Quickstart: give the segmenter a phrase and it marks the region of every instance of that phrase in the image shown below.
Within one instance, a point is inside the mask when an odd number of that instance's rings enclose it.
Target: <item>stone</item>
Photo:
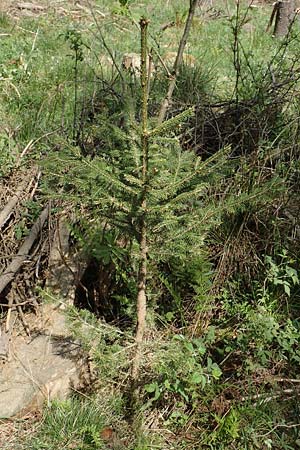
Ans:
[[[64,399],[69,395],[73,387],[81,386],[81,376],[85,376],[86,358],[79,343],[72,337],[67,325],[64,310],[74,302],[76,285],[75,278],[80,279],[80,264],[78,254],[70,255],[69,242],[69,230],[65,219],[61,218],[55,231],[48,262],[49,277],[45,286],[53,298],[61,299],[57,303],[43,304],[38,307],[37,314],[31,313],[26,315],[26,322],[30,331],[30,336],[21,333],[13,326],[9,333],[0,332],[0,418],[9,418],[33,412],[42,407],[44,403],[48,403],[55,398]]]
[[[76,387],[80,382],[80,374],[84,365],[84,360],[80,346],[68,333],[64,315],[61,311],[56,309],[51,305],[46,305],[43,315],[45,329],[36,331],[31,337],[25,336],[13,336],[11,340],[9,358],[2,365],[0,372],[0,418],[9,418],[22,415],[40,408],[44,403],[48,403],[55,398],[64,399],[70,394],[72,387]]]

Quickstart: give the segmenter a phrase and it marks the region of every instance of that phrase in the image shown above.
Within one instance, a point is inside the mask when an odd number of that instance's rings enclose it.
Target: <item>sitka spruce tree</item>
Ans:
[[[256,197],[256,193],[232,197],[228,196],[225,203],[224,196],[210,195],[224,175],[224,170],[228,149],[223,149],[204,161],[192,151],[182,150],[178,136],[182,126],[194,113],[195,109],[191,108],[162,123],[155,117],[148,117],[147,26],[149,22],[144,18],[140,19],[141,34],[141,72],[140,97],[137,102],[141,106],[138,111],[134,110],[132,98],[124,100],[124,120],[121,127],[114,125],[112,114],[102,114],[98,119],[98,126],[102,134],[102,144],[101,151],[88,157],[78,148],[71,147],[58,153],[49,165],[50,177],[73,204],[77,206],[89,229],[101,228],[103,234],[108,230],[116,233],[119,237],[120,246],[128,248],[134,269],[131,273],[135,286],[136,318],[135,352],[132,359],[131,376],[133,392],[137,392],[140,368],[143,360],[143,344],[146,327],[147,304],[149,297],[155,298],[155,293],[151,291],[155,285],[153,279],[159,272],[161,265],[176,260],[183,265],[203,254],[204,240],[209,230],[220,222],[223,212],[237,207],[237,204]]]

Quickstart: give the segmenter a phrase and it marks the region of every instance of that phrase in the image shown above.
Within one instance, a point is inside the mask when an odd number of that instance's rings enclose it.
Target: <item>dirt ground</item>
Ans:
[[[0,12],[5,13],[14,18],[23,17],[27,17],[32,18],[40,16],[45,16],[50,13],[54,13],[60,15],[68,15],[75,19],[78,19],[85,15],[90,15],[90,8],[95,2],[87,0],[71,1],[73,0],[48,0],[26,1],[5,0],[1,0],[0,5]]]

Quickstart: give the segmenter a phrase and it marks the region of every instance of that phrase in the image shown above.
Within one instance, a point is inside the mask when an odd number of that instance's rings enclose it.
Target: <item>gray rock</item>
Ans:
[[[13,334],[8,336],[2,333],[0,341],[0,418],[8,418],[33,411],[55,398],[65,399],[73,388],[79,384],[86,367],[81,347],[70,335],[63,310],[68,306],[73,304],[75,293],[75,278],[80,275],[78,255],[69,256],[69,231],[66,223],[62,217],[55,232],[49,257],[49,267],[50,275],[46,286],[54,296],[61,299],[60,305],[50,304],[44,304],[38,308],[38,316],[32,314],[26,315],[26,320],[32,333],[31,337],[18,335],[12,326]]]
[[[65,399],[70,392],[71,387],[78,385],[83,364],[82,352],[79,345],[68,334],[63,313],[50,305],[45,305],[43,317],[48,326],[43,325],[42,331],[38,331],[31,338],[23,336],[12,337],[10,347],[9,358],[2,365],[0,369],[0,418],[8,418],[40,408],[44,402],[49,402],[55,398]]]

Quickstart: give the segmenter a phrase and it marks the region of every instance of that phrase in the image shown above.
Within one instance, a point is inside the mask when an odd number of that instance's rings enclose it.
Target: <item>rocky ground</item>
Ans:
[[[0,449],[22,450],[22,437],[35,427],[42,405],[54,398],[64,398],[81,383],[86,361],[79,344],[70,336],[64,313],[65,304],[72,304],[75,290],[74,277],[76,270],[71,259],[68,245],[69,231],[62,220],[51,216],[45,207],[34,222],[30,221],[20,228],[20,224],[26,216],[26,202],[37,195],[39,179],[36,169],[27,169],[25,174],[21,169],[17,169],[8,177],[2,179],[0,185],[0,301],[2,309],[0,327]],[[58,304],[44,304],[35,288],[38,283],[42,289],[49,288],[63,301]],[[22,230],[25,225],[29,230],[22,236],[18,236],[17,229]]]

